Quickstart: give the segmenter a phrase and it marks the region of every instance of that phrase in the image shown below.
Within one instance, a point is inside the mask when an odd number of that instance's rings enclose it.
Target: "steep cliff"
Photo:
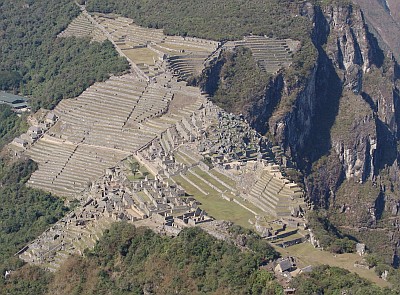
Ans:
[[[380,48],[377,40],[370,32],[362,11],[356,6],[348,4],[331,4],[324,6],[314,6],[306,3],[298,10],[302,15],[308,17],[313,23],[312,40],[318,56],[302,77],[295,69],[296,65],[280,71],[266,83],[256,91],[251,92],[251,98],[245,108],[236,104],[230,111],[242,113],[253,126],[281,146],[303,172],[305,176],[304,182],[309,200],[313,203],[315,208],[328,210],[335,227],[365,242],[376,251],[384,249],[386,261],[395,264],[400,238],[397,232],[399,227],[400,196],[398,183],[399,175],[397,143],[399,135],[399,94],[398,65],[391,53],[386,53]],[[208,75],[217,79],[218,83],[214,85],[217,89],[226,87],[226,82],[220,75],[227,63],[221,59],[208,69]],[[370,236],[379,236],[380,243],[388,246],[381,247],[370,241]],[[368,235],[368,231],[373,231],[375,235]],[[373,193],[364,194],[373,188]]]
[[[306,163],[316,163],[323,155],[336,154],[342,167],[346,179],[353,179],[360,182],[373,179],[385,165],[392,165],[397,155],[396,141],[398,130],[398,106],[396,63],[393,59],[385,58],[375,39],[369,32],[364,20],[362,12],[352,6],[335,6],[331,5],[323,8],[316,7],[310,15],[314,21],[314,43],[320,54],[312,72],[300,87],[291,91],[297,94],[293,106],[288,112],[284,112],[278,107],[269,119],[270,133],[297,162],[300,168],[310,171],[311,166]],[[284,85],[281,102],[291,94]]]
[[[398,65],[390,53],[385,57],[374,37],[369,31],[361,10],[350,5],[344,6],[329,5],[320,9],[316,8],[313,13],[315,28],[314,41],[319,53],[315,95],[311,99],[316,107],[311,122],[301,126],[310,126],[310,130],[302,132],[310,135],[307,140],[312,148],[301,150],[301,142],[293,145],[290,140],[281,143],[282,147],[289,145],[300,166],[308,175],[305,180],[309,198],[314,204],[331,212],[331,220],[339,229],[364,241],[372,248],[385,256],[387,262],[396,263],[399,243],[398,226],[398,202],[400,195],[398,188],[394,188],[399,174],[397,146],[399,123]],[[284,119],[294,115],[287,115],[279,122],[287,134],[299,127]],[[292,111],[300,114],[309,109],[310,103],[301,103],[305,99],[300,96],[295,100],[301,104]],[[279,128],[274,128],[274,134],[279,136]],[[373,194],[365,194],[375,188]],[[379,240],[380,246],[373,242]]]
[[[400,41],[398,37],[400,33],[400,4],[398,0],[353,0],[353,2],[359,4],[365,15],[366,20],[370,26],[371,31],[376,35],[382,47],[393,52],[398,60],[400,57]]]

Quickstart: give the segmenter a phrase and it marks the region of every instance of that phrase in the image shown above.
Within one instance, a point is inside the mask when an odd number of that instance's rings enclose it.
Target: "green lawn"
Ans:
[[[186,158],[185,158],[180,154],[177,152],[175,152],[174,155],[176,161],[180,163],[186,164],[187,165],[191,165],[191,162],[187,161]]]
[[[184,188],[188,194],[192,195],[197,200],[203,205],[199,206],[206,211],[210,215],[217,219],[231,221],[237,224],[247,228],[252,228],[252,224],[248,223],[249,218],[254,220],[254,215],[247,210],[235,203],[227,201],[221,198],[217,192],[211,189],[206,185],[196,180],[198,178],[187,177],[196,183],[200,187],[209,193],[209,195],[205,196],[201,193],[194,187],[186,181],[180,176],[177,176],[173,179]]]
[[[309,243],[305,243],[296,245],[283,249],[279,247],[275,246],[273,247],[284,256],[288,256],[288,255],[297,257],[299,260],[298,267],[303,267],[309,265],[318,265],[327,264],[327,265],[340,267],[356,273],[362,277],[367,279],[373,282],[382,287],[386,287],[389,286],[389,283],[379,278],[372,269],[368,269],[358,268],[354,267],[354,263],[361,260],[361,258],[358,254],[352,253],[339,254],[335,254],[322,250],[316,249]]]
[[[197,162],[192,159],[188,157],[184,154],[178,150],[179,151],[176,151],[174,155],[177,161],[182,163],[190,165],[192,164],[196,164]]]
[[[236,188],[236,184],[235,181],[228,177],[229,176],[223,175],[224,174],[218,172],[214,169],[213,169],[209,171],[209,172],[214,175],[218,178],[225,182],[227,184],[235,188]]]
[[[235,199],[247,207],[251,210],[255,212],[260,216],[264,216],[266,213],[261,210],[252,204],[244,200],[239,197],[235,196],[234,193],[217,181],[211,177],[206,173],[199,168],[195,167],[193,170],[200,176],[206,180],[207,181],[214,185],[222,191],[226,191],[225,195],[234,199]],[[218,173],[218,175],[213,174],[217,177],[217,178],[226,183],[232,187],[236,186],[231,184],[227,183],[226,179],[222,179],[221,175],[223,176],[223,175]],[[197,183],[197,179],[195,178],[188,178],[193,181],[202,188],[202,189],[207,190],[208,185],[204,188]]]
[[[193,171],[200,176],[205,179],[212,184],[218,188],[223,191],[229,191],[229,189],[216,180],[211,177],[205,172],[199,168],[198,167],[194,167],[196,168],[193,168]],[[221,179],[220,178],[216,176],[216,178],[220,179],[221,181],[225,183],[225,180]],[[228,183],[227,185],[229,185]]]
[[[136,192],[137,195],[141,197],[142,197],[143,201],[147,202],[151,202],[151,201],[147,194],[142,191],[138,192]]]
[[[126,161],[126,166],[125,164],[127,177],[130,181],[135,181],[145,179],[146,175],[148,178],[149,179],[154,179],[154,176],[147,170],[145,166],[141,164],[137,161],[132,159]],[[139,164],[139,168],[138,172],[134,175],[130,170],[130,165],[134,163],[138,163]]]

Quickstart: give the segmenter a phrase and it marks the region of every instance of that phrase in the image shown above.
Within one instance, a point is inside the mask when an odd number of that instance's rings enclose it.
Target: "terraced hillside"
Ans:
[[[89,146],[85,144],[75,144],[67,142],[46,135],[38,141],[27,151],[27,155],[39,164],[39,169],[33,174],[28,182],[29,186],[49,191],[57,195],[69,197],[73,198],[85,189],[95,180],[104,173],[105,169],[126,157],[128,153],[116,150],[111,151],[100,146]]]
[[[94,40],[100,40],[99,36],[103,36],[102,31],[109,35],[114,43],[123,53],[126,57],[132,61],[145,76],[152,77],[159,75],[163,72],[161,68],[164,60],[168,61],[168,68],[181,79],[189,80],[200,75],[204,67],[204,63],[218,48],[221,44],[215,41],[196,38],[164,35],[162,29],[145,28],[134,24],[132,19],[110,14],[94,14],[93,17],[83,13],[59,36],[96,36]],[[250,35],[239,41],[229,42],[224,46],[228,48],[235,46],[245,46],[250,48],[260,68],[265,72],[275,74],[280,68],[290,66],[293,55],[299,48],[299,42],[291,39],[284,39],[280,40],[263,36]]]
[[[93,181],[102,175],[105,169],[114,165],[128,156],[145,146],[169,127],[198,109],[204,99],[197,88],[188,88],[182,91],[179,83],[173,81],[172,75],[167,84],[143,82],[136,75],[129,74],[118,77],[113,77],[105,82],[95,84],[75,99],[64,100],[55,108],[54,113],[58,118],[57,123],[42,137],[29,148],[26,153],[39,164],[39,170],[33,174],[28,184],[33,187],[40,188],[54,193],[61,196],[72,198],[77,196]],[[184,94],[187,100],[186,104],[171,103],[175,95],[178,101]]]
[[[67,28],[58,35],[59,38],[74,37],[83,37],[81,38],[87,37],[92,39],[92,41],[96,41],[101,42],[107,39],[102,33],[85,15],[81,13],[81,14],[70,23]]]
[[[95,223],[89,224],[83,228],[73,223],[66,224],[69,216],[67,216],[49,230],[44,233],[39,239],[28,245],[29,249],[23,252],[20,256],[21,259],[31,264],[40,265],[50,271],[56,271],[67,258],[72,254],[82,254],[84,250],[93,248],[97,241],[103,234],[104,230],[109,228],[113,221],[111,218],[102,217]],[[61,244],[56,235],[62,235],[64,240]],[[40,243],[40,240],[46,240],[46,243]],[[47,262],[45,261],[51,258],[51,262]],[[69,215],[76,215],[76,212]],[[42,254],[39,257],[38,253]],[[47,241],[53,241],[50,243]]]
[[[283,178],[267,177],[265,172],[247,197],[242,195],[244,190],[235,171],[253,171],[247,176],[256,179],[258,171],[271,161],[266,141],[239,117],[227,113],[212,104],[199,88],[187,86],[181,79],[191,77],[202,70],[204,61],[217,49],[219,43],[200,39],[164,36],[160,30],[141,28],[133,24],[131,20],[116,16],[97,15],[91,18],[83,9],[83,15],[111,41],[121,55],[129,59],[132,66],[131,73],[120,76],[113,76],[104,82],[94,84],[76,98],[61,101],[55,109],[45,116],[52,122],[39,120],[42,127],[33,125],[30,132],[37,132],[22,150],[40,165],[32,175],[27,185],[48,191],[71,200],[79,199],[81,206],[42,235],[19,253],[21,258],[30,263],[43,265],[49,270],[55,270],[69,254],[82,252],[86,247],[91,247],[113,220],[135,220],[152,216],[160,222],[174,218],[173,214],[189,208],[184,201],[185,190],[200,200],[202,208],[198,208],[197,200],[189,201],[194,211],[184,213],[174,226],[188,226],[188,216],[192,216],[191,225],[204,222],[203,208],[221,218],[236,221],[245,226],[256,215],[291,216],[301,205],[302,192]],[[128,159],[132,159],[147,169],[154,181],[150,184],[147,175],[140,181],[132,183],[124,171]],[[217,167],[211,169],[205,164],[207,160]],[[233,170],[233,177],[227,176],[224,170]]]
[[[263,173],[260,178],[255,184],[250,193],[246,195],[246,199],[265,212],[267,212],[273,216],[280,218],[281,217],[287,217],[292,215],[296,215],[296,210],[306,207],[303,198],[304,193],[300,187],[293,183],[291,183],[280,174],[278,165],[270,166]]]
[[[212,41],[194,38],[188,38],[177,36],[165,36],[162,30],[145,28],[135,25],[131,19],[112,15],[96,14],[93,19],[109,33],[112,39],[128,58],[132,60],[147,76],[152,77],[156,76],[162,73],[161,67],[163,60],[168,60],[171,70],[182,79],[186,79],[200,75],[203,68],[203,62],[219,47],[219,42]]]
[[[251,49],[253,55],[258,65],[263,71],[271,74],[275,74],[281,68],[290,66],[292,62],[293,55],[299,48],[300,42],[293,40],[289,39],[285,39],[279,40],[280,39],[269,38],[265,36],[256,36],[252,35],[250,36],[246,36],[243,40],[239,41],[233,42],[236,46],[245,46]]]

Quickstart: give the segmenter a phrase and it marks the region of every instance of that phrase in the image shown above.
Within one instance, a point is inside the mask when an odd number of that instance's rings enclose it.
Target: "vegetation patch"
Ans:
[[[145,228],[136,228],[132,225],[121,222],[113,225],[111,229],[107,231],[92,251],[86,253],[86,257],[71,257],[59,270],[48,286],[49,293],[56,294],[141,294],[145,291],[155,294],[264,294],[275,294],[276,289],[282,295],[282,289],[274,279],[273,274],[259,268],[261,261],[275,259],[276,253],[265,241],[258,239],[265,246],[252,246],[253,251],[242,251],[230,243],[218,240],[198,228],[189,228],[182,231],[176,238],[162,237]],[[7,285],[11,290],[12,286]]]
[[[361,96],[348,92],[346,92],[340,99],[339,107],[339,111],[331,130],[331,137],[337,141],[338,140],[348,143],[353,139],[355,132],[360,133],[362,132],[363,124],[366,125],[363,121],[369,116],[371,122],[373,122],[372,115],[372,111],[369,105],[365,102]]]
[[[0,104],[0,150],[8,143],[21,134],[25,132],[28,128],[25,115],[19,116],[14,112],[12,111],[10,106],[4,104]]]
[[[239,205],[233,202],[230,202],[222,198],[220,193],[212,189],[204,183],[200,184],[202,189],[209,193],[208,195],[204,195],[189,183],[179,176],[175,176],[174,179],[177,183],[183,187],[187,193],[191,195],[197,200],[201,203],[200,208],[204,210],[211,216],[217,219],[222,220],[231,221],[239,225],[248,228],[253,226],[249,223],[249,219],[254,219],[254,214],[253,214]],[[199,185],[195,177],[194,181],[196,181],[196,185]]]
[[[51,225],[65,215],[68,210],[63,201],[53,196],[49,193],[29,188],[24,185],[37,166],[32,160],[19,161],[11,165],[1,158],[0,163],[0,201],[1,205],[0,212],[0,271],[2,275],[6,269],[13,269],[23,263],[13,255],[29,242],[35,238]],[[4,282],[0,280],[0,289]]]
[[[212,96],[212,101],[224,109],[228,112],[239,113],[244,109],[248,109],[264,96],[267,84],[269,80],[269,76],[261,71],[257,65],[253,57],[250,49],[243,47],[238,47],[236,50],[223,52],[221,58],[215,63],[223,63],[216,81],[206,81],[200,83]],[[211,78],[214,80],[214,74]],[[205,81],[208,77],[204,77]],[[215,85],[210,85],[212,83]]]
[[[336,253],[351,253],[355,251],[356,242],[351,236],[347,236],[341,233],[340,230],[331,223],[327,216],[321,211],[310,211],[307,217],[309,226],[313,231],[314,235],[319,242],[321,247],[331,252]]]
[[[332,214],[331,221],[338,225],[344,225],[353,227],[362,226],[370,226],[376,225],[376,221],[380,218],[379,212],[372,212],[369,208],[378,208],[375,205],[380,197],[380,188],[372,183],[372,181],[368,181],[362,184],[357,183],[353,180],[346,180],[339,188],[336,194],[336,197],[332,205],[331,210]]]
[[[347,270],[336,267],[332,267],[325,265],[316,267],[310,274],[303,274],[295,278],[292,284],[296,289],[296,294],[344,294],[342,293],[351,294],[386,294],[397,294],[397,293],[386,288],[382,289],[374,285],[370,282],[361,278],[356,274],[352,273]]]
[[[57,38],[58,33],[65,29],[72,19],[79,14],[79,8],[71,1],[66,0],[56,1],[26,1],[20,0],[12,1],[8,0],[0,2],[0,32],[2,47],[0,54],[0,89],[16,91],[33,97],[31,104],[35,110],[41,107],[52,108],[63,98],[68,98],[77,96],[89,86],[97,81],[102,81],[108,78],[110,74],[120,74],[128,68],[128,63],[124,58],[120,58],[110,42],[97,43],[83,38]]]

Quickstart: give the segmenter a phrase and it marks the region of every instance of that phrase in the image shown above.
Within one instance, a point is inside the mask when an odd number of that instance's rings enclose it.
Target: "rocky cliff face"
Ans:
[[[400,4],[398,0],[353,0],[353,2],[360,6],[362,9],[371,31],[377,36],[382,47],[393,52],[398,60],[400,57],[400,41],[398,37],[400,33]]]
[[[378,224],[385,211],[398,217],[400,194],[398,188],[392,189],[399,177],[397,142],[399,134],[399,117],[398,65],[390,53],[385,55],[379,47],[376,39],[369,31],[361,10],[351,5],[345,6],[330,5],[322,8],[307,9],[306,13],[314,22],[314,44],[318,50],[319,56],[314,68],[304,84],[295,89],[288,89],[284,78],[281,96],[281,101],[294,93],[296,97],[292,108],[286,112],[281,112],[279,108],[268,118],[269,131],[288,154],[290,154],[307,175],[305,182],[309,199],[316,205],[348,217],[336,220],[352,220],[353,230]],[[367,200],[363,201],[362,192],[367,185],[380,188],[381,193],[374,194]],[[397,226],[385,228],[393,246],[397,244],[395,233]],[[339,188],[344,185],[349,186],[349,182],[353,183],[352,191]]]
[[[313,117],[315,113],[316,105],[316,84],[318,72],[318,62],[311,72],[310,76],[306,80],[304,84],[298,86],[298,88],[290,88],[284,80],[282,89],[280,93],[281,100],[281,104],[284,104],[285,99],[295,96],[296,98],[289,112],[282,111],[282,107],[278,106],[277,110],[268,119],[269,132],[271,133],[277,142],[281,145],[288,155],[290,155],[294,158],[300,158],[299,154],[307,147],[308,143],[307,140],[311,137]],[[268,92],[264,99],[269,100]],[[273,84],[272,88],[277,90]],[[249,115],[253,116],[254,112]],[[254,125],[257,129],[257,124]]]
[[[362,240],[370,238],[368,234],[361,234],[360,228],[377,231],[384,242],[390,246],[385,253],[386,257],[396,253],[400,243],[400,185],[396,185],[400,179],[398,144],[400,133],[399,66],[391,53],[381,50],[376,39],[369,30],[363,12],[355,5],[329,5],[321,7],[306,3],[298,11],[313,22],[313,43],[318,52],[318,57],[304,78],[293,74],[292,67],[281,71],[253,95],[246,107],[239,110],[253,126],[261,132],[269,135],[297,165],[304,172],[307,195],[316,208],[322,208],[330,211],[337,226]],[[224,71],[229,73],[218,58],[207,74],[211,82]],[[368,195],[369,188],[374,188],[374,193]],[[217,84],[208,84],[212,88],[219,88]]]
[[[395,145],[398,127],[398,108],[396,65],[395,61],[384,57],[374,38],[368,31],[361,11],[350,6],[327,6],[322,10],[316,9],[312,14],[315,26],[314,42],[319,51],[319,58],[314,69],[304,85],[298,90],[294,105],[289,113],[274,113],[269,119],[270,131],[278,142],[299,162],[305,158],[312,162],[318,160],[323,154],[336,153],[344,169],[346,178],[354,178],[363,182],[376,176],[380,167],[386,164],[393,164],[396,153]],[[291,94],[284,86],[283,98]]]

